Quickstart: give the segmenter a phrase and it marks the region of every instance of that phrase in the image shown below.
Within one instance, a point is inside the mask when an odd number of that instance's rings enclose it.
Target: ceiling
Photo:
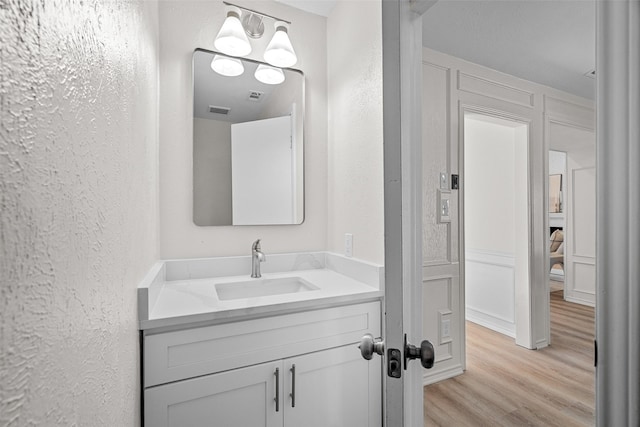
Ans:
[[[473,1],[457,0],[440,0],[423,16],[423,46],[528,80],[556,88],[580,96],[591,99],[595,99],[595,79],[583,75],[595,68],[595,1],[591,0],[477,0]]]
[[[328,17],[331,11],[337,2],[337,0],[274,0],[280,3],[288,5],[301,10],[323,16]]]
[[[423,46],[467,60],[493,69],[590,99],[595,99],[595,79],[584,75],[595,69],[595,0],[440,0],[423,16]],[[275,0],[293,7],[324,16],[328,16],[338,0]]]

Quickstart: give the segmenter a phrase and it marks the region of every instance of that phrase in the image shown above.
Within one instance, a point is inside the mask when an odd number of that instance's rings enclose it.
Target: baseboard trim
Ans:
[[[547,338],[536,341],[536,349],[539,350],[548,346],[549,345],[547,339],[545,339]]]
[[[455,377],[464,373],[464,371],[461,365],[457,365],[435,372],[430,372],[423,374],[423,386],[432,384],[448,379]]]
[[[595,303],[587,300],[566,295],[567,293],[566,291],[564,296],[565,300],[569,302],[583,305],[593,307],[595,307]]]
[[[467,307],[465,311],[466,320],[470,321],[515,339],[516,334],[515,329],[515,323],[511,323],[491,315],[469,307]]]

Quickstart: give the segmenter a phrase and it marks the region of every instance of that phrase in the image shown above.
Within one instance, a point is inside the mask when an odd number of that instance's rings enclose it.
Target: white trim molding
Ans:
[[[597,93],[597,181],[596,314],[597,363],[596,370],[596,420],[598,426],[640,426],[640,309],[640,222],[640,142],[640,19],[640,0],[604,0],[597,2],[597,41],[596,45]]]
[[[470,321],[515,339],[516,335],[515,300],[515,270],[516,258],[514,253],[502,253],[468,248],[465,252],[466,266],[466,305],[465,310],[466,320]]]

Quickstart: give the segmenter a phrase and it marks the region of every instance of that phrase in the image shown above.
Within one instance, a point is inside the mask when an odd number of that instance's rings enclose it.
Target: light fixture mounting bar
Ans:
[[[254,14],[273,19],[276,21],[281,21],[286,23],[291,26],[291,21],[286,20],[270,15],[251,9],[244,7],[225,1],[223,1],[223,4],[236,7],[242,10],[250,12]]]

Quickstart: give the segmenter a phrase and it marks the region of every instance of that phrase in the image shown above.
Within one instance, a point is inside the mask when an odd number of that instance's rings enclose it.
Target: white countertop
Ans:
[[[139,327],[143,330],[173,327],[195,323],[205,323],[210,324],[244,320],[259,317],[347,304],[379,300],[383,295],[380,284],[372,283],[371,277],[383,277],[382,267],[370,265],[354,265],[360,261],[341,259],[332,254],[320,256],[321,262],[315,267],[324,267],[311,269],[263,273],[261,279],[251,279],[249,274],[226,276],[182,279],[178,277],[169,277],[175,280],[166,280],[165,262],[158,263],[139,287]],[[288,277],[299,277],[314,285],[317,289],[300,292],[230,300],[219,300],[215,286],[220,283],[245,282],[253,280],[265,280]],[[204,260],[197,260],[201,265]]]

